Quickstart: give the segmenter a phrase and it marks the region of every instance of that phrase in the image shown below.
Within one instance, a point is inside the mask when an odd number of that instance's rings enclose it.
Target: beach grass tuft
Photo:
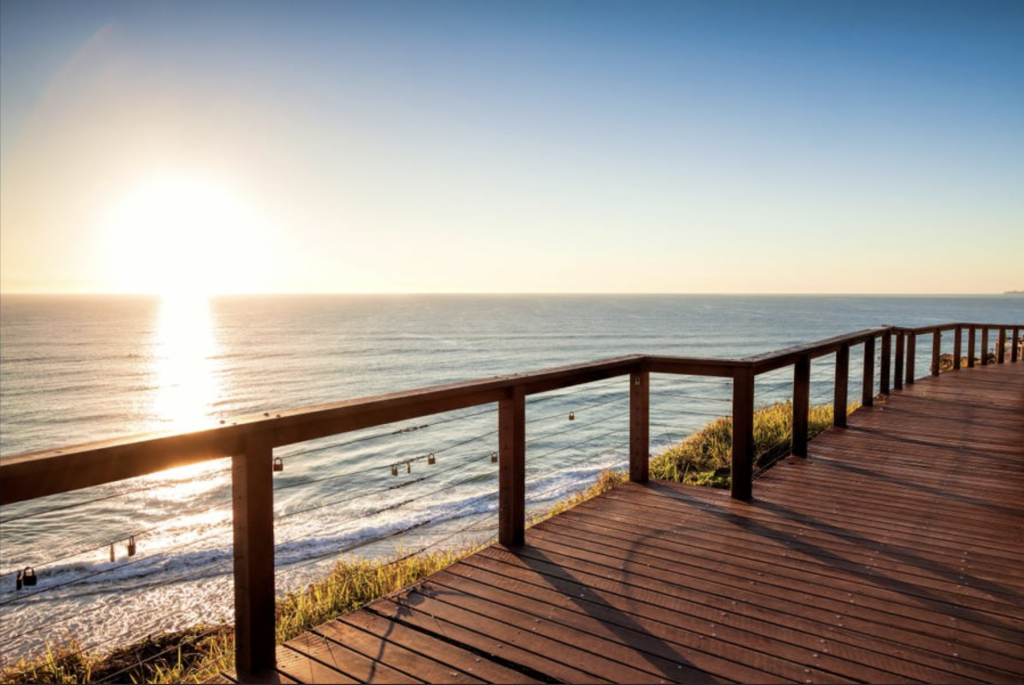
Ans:
[[[650,464],[650,476],[655,479],[722,488],[729,488],[732,439],[732,418],[721,417],[712,421],[696,432],[651,459]],[[755,411],[754,419],[755,470],[767,468],[776,460],[788,454],[792,432],[793,407],[791,400],[772,404]],[[810,406],[808,421],[808,438],[813,438],[833,424],[833,405]],[[849,404],[848,413],[861,406],[856,402]]]

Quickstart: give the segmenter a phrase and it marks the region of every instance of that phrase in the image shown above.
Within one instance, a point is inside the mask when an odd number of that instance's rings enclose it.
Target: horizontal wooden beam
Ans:
[[[0,458],[0,504],[7,504],[140,476],[182,466],[241,453],[247,440],[262,434],[272,448],[415,418],[496,402],[510,389],[520,387],[527,394],[559,389],[619,375],[627,375],[640,366],[643,356],[630,356],[521,374],[436,386],[329,404],[277,411],[241,417],[226,425],[184,434],[146,434]]]
[[[805,357],[812,359],[836,353],[844,345],[856,345],[879,336],[893,329],[887,325],[863,330],[823,340],[818,342],[800,345],[746,359],[753,364],[754,372],[760,374],[796,364]]]
[[[737,368],[746,368],[750,366],[749,361],[736,359],[718,359],[650,356],[645,358],[648,371],[652,373],[662,373],[680,375],[687,375],[731,378]]]
[[[999,325],[953,323],[919,328],[878,327],[743,359],[720,359],[633,355],[538,371],[422,388],[328,404],[283,410],[242,417],[190,433],[151,433],[11,456],[0,456],[0,504],[9,504],[154,473],[178,467],[242,453],[247,442],[258,438],[273,448],[357,430],[497,402],[515,387],[527,396],[637,372],[647,368],[647,372],[735,378],[737,373],[756,375],[791,365],[804,357],[811,359],[837,352],[843,345],[855,345],[891,331],[902,332],[912,341],[915,334],[966,327],[972,332],[977,328],[1007,328]],[[908,364],[913,362],[913,343],[908,348]]]

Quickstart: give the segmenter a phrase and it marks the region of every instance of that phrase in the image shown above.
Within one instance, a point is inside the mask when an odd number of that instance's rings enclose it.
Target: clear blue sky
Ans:
[[[3,0],[0,14],[0,292],[166,291],[186,285],[202,292],[725,292],[974,293],[1024,288],[1024,2],[522,2],[60,2]]]

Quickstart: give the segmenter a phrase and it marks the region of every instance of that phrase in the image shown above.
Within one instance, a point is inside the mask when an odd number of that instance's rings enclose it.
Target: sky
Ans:
[[[129,2],[5,0],[0,5],[0,293],[46,292],[353,293],[994,293],[1024,288],[1024,1],[788,1],[554,2],[167,1]]]

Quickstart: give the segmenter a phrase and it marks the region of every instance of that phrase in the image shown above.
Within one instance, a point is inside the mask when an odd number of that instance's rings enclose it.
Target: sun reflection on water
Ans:
[[[205,297],[198,295],[164,296],[161,304],[157,335],[152,356],[158,388],[151,411],[160,428],[184,430],[206,427],[214,417],[214,407],[219,397],[220,389],[215,364],[217,345],[213,332],[209,303]]]

